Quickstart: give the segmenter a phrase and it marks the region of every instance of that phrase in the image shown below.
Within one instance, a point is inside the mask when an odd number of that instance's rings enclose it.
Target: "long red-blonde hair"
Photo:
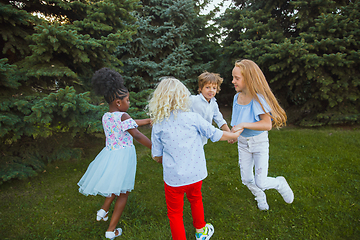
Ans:
[[[269,114],[273,121],[273,126],[277,128],[281,128],[281,127],[286,125],[287,118],[286,113],[282,107],[279,104],[276,98],[272,92],[265,77],[259,66],[253,61],[245,59],[235,62],[235,67],[239,67],[242,75],[243,75],[245,84],[247,88],[249,93],[255,100],[259,102],[263,110],[265,111],[264,107],[259,99],[257,94],[262,95],[267,103],[271,109],[271,114]]]

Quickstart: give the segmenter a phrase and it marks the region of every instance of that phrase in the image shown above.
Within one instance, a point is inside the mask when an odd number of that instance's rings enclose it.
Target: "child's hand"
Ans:
[[[240,128],[236,126],[232,128],[231,131],[231,132],[236,134],[237,136],[237,138],[238,138],[244,129],[242,128]],[[237,140],[237,139],[230,139],[232,140],[228,140],[228,143],[232,144],[238,141]]]
[[[235,132],[233,132],[237,134],[237,137],[239,137],[241,133],[242,133],[244,129],[242,128],[237,128],[239,129],[234,129]]]
[[[162,156],[158,157],[153,157],[155,156],[152,157],[156,162],[161,163],[162,163]]]
[[[152,124],[152,122],[150,118],[146,118],[148,119],[134,119],[138,126],[142,126],[150,124]],[[123,119],[122,120],[123,122]]]
[[[237,126],[233,126],[235,127],[232,127],[231,132],[233,133],[237,132],[235,131],[239,129],[238,128]]]
[[[241,132],[245,129],[241,127],[237,125],[238,126],[234,126],[231,130],[231,132],[236,133],[240,131],[239,136],[241,133]]]
[[[223,131],[223,135],[222,136],[219,140],[220,141],[229,141],[227,142],[232,143],[236,141],[237,141],[238,138],[243,130],[243,129],[234,129],[234,131],[236,130],[236,132],[232,132]]]

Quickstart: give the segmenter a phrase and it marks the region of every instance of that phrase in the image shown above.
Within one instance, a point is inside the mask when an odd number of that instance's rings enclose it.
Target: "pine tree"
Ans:
[[[183,81],[195,94],[197,87],[197,76],[211,67],[211,62],[215,57],[217,45],[212,42],[208,37],[211,28],[206,26],[208,17],[199,15],[200,9],[206,5],[209,1],[203,1],[202,6],[199,1],[189,0],[142,0],[143,7],[136,12],[137,24],[138,25],[137,34],[133,36],[133,39],[126,44],[119,47],[117,56],[125,64],[122,68],[125,81],[128,88],[135,92],[139,92],[144,97],[141,102],[141,97],[137,97],[137,106],[140,109],[144,106],[149,94],[154,86],[162,76],[173,76]]]
[[[68,159],[72,157],[78,157],[82,150],[74,148],[81,135],[101,131],[101,115],[105,110],[104,105],[97,106],[98,100],[90,96],[90,79],[93,72],[98,69],[105,66],[119,70],[121,63],[113,54],[118,46],[127,42],[136,31],[135,18],[129,13],[140,7],[137,0],[121,0],[81,1],[45,0],[43,1],[1,1],[0,6],[0,45],[1,49],[0,58],[0,132],[2,157],[0,161],[0,183],[15,178],[23,178],[34,175],[50,162],[59,159]]]
[[[302,125],[335,124],[344,124],[359,123],[360,119],[360,106],[359,102],[360,82],[359,72],[360,64],[360,29],[360,1],[337,1],[335,2],[329,2],[328,5],[322,5],[310,6],[313,8],[322,10],[320,14],[315,18],[313,24],[305,31],[301,31],[298,42],[306,42],[306,47],[303,51],[300,60],[305,72],[302,78],[297,81],[297,86],[306,85],[308,89],[299,91],[299,96],[303,99],[307,100],[303,106],[304,110],[310,113],[308,117],[304,118],[301,122]]]
[[[276,96],[280,98],[280,102],[291,112],[290,119],[303,126],[314,126],[330,124],[351,124],[358,123],[360,118],[358,98],[359,94],[359,60],[358,56],[360,35],[359,34],[359,1],[334,1],[330,0],[314,1],[287,1],[283,0],[265,1],[236,1],[238,6],[228,10],[218,22],[226,29],[227,37],[224,42],[224,49],[222,57],[223,64],[231,66],[224,70],[229,71],[236,59],[243,58],[248,58],[257,62],[265,74]]]

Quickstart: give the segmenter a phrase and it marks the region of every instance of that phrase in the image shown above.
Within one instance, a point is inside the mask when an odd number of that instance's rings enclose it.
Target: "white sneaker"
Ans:
[[[294,198],[294,194],[292,190],[286,180],[283,176],[279,176],[275,178],[280,181],[280,183],[278,191],[281,195],[286,203],[291,204],[293,202]]]
[[[210,239],[214,232],[214,228],[212,224],[208,223],[207,223],[203,229],[205,231],[201,233],[196,233],[195,236],[196,236],[196,240],[206,240]]]
[[[263,211],[269,210],[269,206],[266,199],[266,195],[263,191],[262,193],[254,199],[257,201],[257,205],[260,210]]]

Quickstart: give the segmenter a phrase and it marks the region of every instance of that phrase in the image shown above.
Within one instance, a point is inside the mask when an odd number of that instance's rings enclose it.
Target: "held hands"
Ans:
[[[234,139],[235,140],[228,140],[228,143],[232,144],[238,141]]]
[[[232,134],[233,133],[237,133],[237,137],[239,137],[242,132],[244,129],[245,128],[240,127],[242,126],[237,125],[235,126],[231,129]],[[232,144],[238,141],[236,140],[238,139],[230,139],[232,140],[228,140],[228,143]]]
[[[231,132],[236,133],[240,131],[239,136],[241,134],[244,129],[244,128],[238,125],[234,126],[231,130]]]

